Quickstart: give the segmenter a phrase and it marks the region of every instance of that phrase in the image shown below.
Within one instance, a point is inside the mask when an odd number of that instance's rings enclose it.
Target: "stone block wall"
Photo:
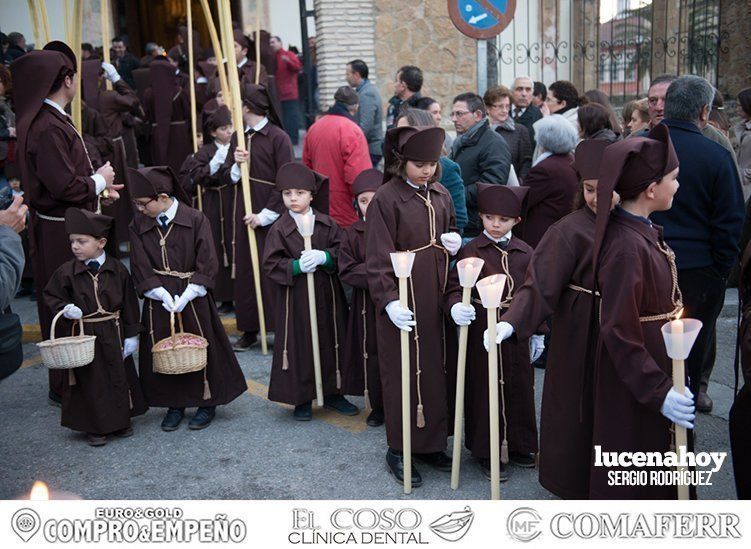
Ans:
[[[333,103],[333,96],[337,88],[346,84],[345,75],[346,65],[349,61],[360,58],[367,63],[370,71],[370,78],[377,81],[376,72],[376,50],[379,46],[375,41],[374,0],[349,0],[345,2],[338,0],[314,0],[315,11],[317,63],[320,95],[320,105],[323,110]]]
[[[424,74],[423,95],[433,97],[440,102],[444,113],[444,123],[448,124],[448,115],[453,97],[465,91],[476,91],[477,86],[476,71],[476,41],[464,36],[457,30],[449,19],[446,0],[375,0],[375,48],[377,83],[385,103],[393,94],[393,84],[396,71],[401,66],[409,64],[420,67]]]

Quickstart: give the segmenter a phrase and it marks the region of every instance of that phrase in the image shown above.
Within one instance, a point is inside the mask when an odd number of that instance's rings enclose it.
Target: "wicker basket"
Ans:
[[[94,360],[96,335],[84,335],[83,320],[79,318],[80,335],[60,338],[55,338],[55,329],[57,321],[63,314],[62,309],[53,319],[50,334],[50,339],[37,344],[44,364],[48,369],[67,369],[76,368],[88,365]]]
[[[179,331],[175,332],[175,313],[170,313],[170,324],[171,336],[158,341],[152,348],[153,362],[153,371],[157,373],[176,375],[199,371],[207,365],[207,353],[208,341],[201,336],[184,332],[182,315],[178,312]],[[185,342],[188,338],[191,342]]]

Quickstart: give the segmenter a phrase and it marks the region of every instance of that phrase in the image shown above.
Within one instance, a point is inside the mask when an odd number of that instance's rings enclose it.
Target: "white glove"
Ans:
[[[170,312],[174,312],[174,299],[164,287],[158,287],[150,290],[144,293],[145,297],[152,299],[156,301],[162,301],[164,309]]]
[[[688,429],[693,429],[693,421],[695,417],[695,411],[693,399],[693,395],[689,389],[685,387],[685,392],[682,396],[674,387],[667,394],[660,410],[661,413],[672,422]]]
[[[458,233],[450,232],[441,234],[440,239],[442,244],[446,249],[450,255],[454,256],[458,252],[461,247],[462,241],[462,237]]]
[[[78,320],[82,318],[83,314],[80,308],[73,304],[67,304],[63,310],[63,316],[68,319],[74,320]]]
[[[476,315],[474,307],[459,302],[453,305],[451,309],[451,316],[457,326],[467,326],[475,319]]]
[[[544,339],[544,335],[532,335],[529,341],[530,358],[530,362],[533,363],[541,356],[545,348]]]
[[[106,78],[112,82],[113,84],[120,80],[121,78],[115,67],[111,63],[102,62],[102,68],[104,71]]]
[[[506,339],[507,339],[514,333],[514,329],[512,325],[504,321],[502,321],[496,324],[496,344],[499,344]],[[483,343],[486,350],[486,352],[489,348],[488,339],[488,330],[484,331]]]
[[[138,336],[133,336],[124,340],[123,345],[123,360],[134,353],[133,352],[138,348]]]
[[[205,296],[207,292],[204,286],[190,283],[181,296],[174,296],[174,312],[178,313],[183,311],[189,302],[196,298]]]
[[[217,150],[215,154],[211,160],[209,164],[210,170],[210,175],[214,175],[220,168],[224,163],[226,159],[230,144],[228,143],[225,145],[216,144]]]
[[[393,324],[399,329],[408,332],[412,331],[411,326],[416,326],[416,321],[412,320],[414,314],[408,309],[400,306],[399,301],[396,300],[391,302],[387,305],[385,310]]]
[[[326,252],[319,250],[306,250],[301,253],[300,264],[301,270],[306,273],[315,271],[318,266],[322,265],[326,262],[327,258]]]

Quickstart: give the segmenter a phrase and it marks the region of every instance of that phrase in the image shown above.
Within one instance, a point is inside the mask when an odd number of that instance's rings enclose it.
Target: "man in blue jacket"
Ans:
[[[666,241],[676,254],[679,286],[682,292],[685,309],[684,316],[701,320],[703,327],[687,361],[692,392],[696,397],[698,411],[711,412],[712,402],[706,393],[706,386],[715,360],[716,342],[715,322],[723,307],[727,277],[738,260],[739,250],[738,245],[744,218],[744,205],[738,173],[730,153],[720,145],[702,135],[700,128],[708,120],[715,89],[703,78],[696,76],[681,76],[671,83],[666,93],[663,124],[667,125],[680,163],[679,174],[680,186],[670,210],[652,214],[652,220],[663,227]]]

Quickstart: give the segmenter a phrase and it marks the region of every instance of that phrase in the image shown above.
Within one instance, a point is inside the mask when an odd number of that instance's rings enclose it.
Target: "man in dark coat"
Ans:
[[[454,98],[451,116],[458,135],[452,146],[451,157],[460,167],[466,193],[466,202],[468,214],[468,223],[464,229],[464,238],[471,238],[481,233],[482,227],[477,209],[477,183],[481,181],[486,183],[503,185],[507,183],[511,162],[510,150],[505,140],[498,134],[490,129],[487,113],[483,99],[474,93],[463,93]]]
[[[125,81],[132,89],[136,89],[136,85],[131,72],[141,66],[138,58],[128,51],[124,39],[118,36],[112,39],[112,52],[115,54],[112,59],[112,63]]]
[[[685,317],[702,320],[703,327],[687,360],[692,392],[696,395],[697,409],[708,413],[712,408],[712,402],[706,393],[707,385],[715,360],[716,348],[715,324],[723,306],[727,279],[731,270],[738,260],[739,251],[738,244],[744,220],[744,203],[737,169],[730,153],[721,146],[702,135],[699,126],[707,119],[714,92],[713,87],[703,78],[696,76],[682,76],[671,83],[666,94],[663,124],[667,125],[680,163],[680,188],[669,211],[655,213],[651,219],[663,227],[666,241],[675,252],[679,282],[686,306]]]
[[[81,136],[64,110],[76,94],[75,78],[77,69],[73,52],[62,42],[51,42],[44,50],[31,52],[18,59],[13,66],[15,104],[17,113],[18,155],[23,186],[27,194],[31,210],[30,225],[30,242],[36,288],[39,296],[56,269],[72,257],[67,236],[62,228],[65,211],[70,206],[94,210],[99,200],[103,203],[114,202],[119,196],[116,192],[123,186],[113,184],[114,171],[108,163],[94,172]],[[42,339],[49,339],[52,314],[41,297],[37,302]],[[59,403],[65,375],[50,370],[50,399]]]
[[[532,148],[533,151],[536,146],[535,132],[533,126],[535,122],[543,117],[540,109],[532,104],[534,85],[533,81],[527,76],[520,76],[515,79],[512,89],[513,95],[513,105],[511,113],[511,117],[516,123],[526,127],[529,132]]]

